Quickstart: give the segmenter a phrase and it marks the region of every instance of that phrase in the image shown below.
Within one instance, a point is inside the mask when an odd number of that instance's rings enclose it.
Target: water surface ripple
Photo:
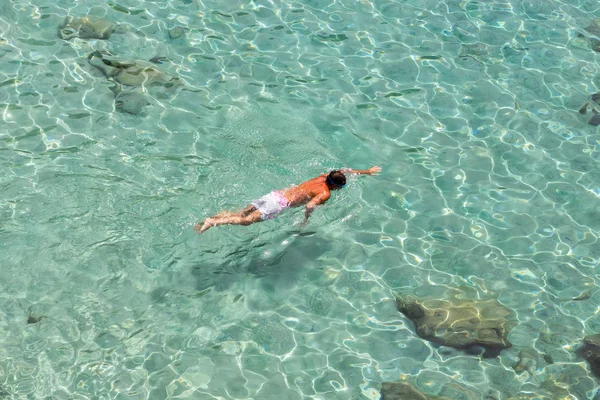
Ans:
[[[212,0],[2,0],[0,10],[0,397],[23,399],[379,399],[382,381],[409,382],[424,392],[453,399],[594,399],[600,382],[576,351],[585,335],[600,333],[598,278],[600,271],[600,133],[589,122],[600,108],[591,98],[600,88],[600,36],[600,2],[588,0],[393,0],[218,1]],[[393,303],[396,293],[435,298],[496,299],[518,316],[509,338],[513,345],[495,358],[484,358],[424,341]],[[200,219],[224,209],[241,207],[262,195],[340,166],[363,168],[380,164],[384,171],[379,177],[355,179],[314,214],[308,227],[300,232],[301,210],[251,227],[220,227],[200,237],[191,228]],[[157,69],[182,81],[177,87],[120,87],[87,62],[95,50],[131,61],[165,57]],[[67,15],[102,17],[119,25],[109,39],[60,39],[56,30]],[[524,369],[512,368],[528,353]],[[123,109],[125,98],[137,107]],[[589,101],[587,115],[577,112]]]

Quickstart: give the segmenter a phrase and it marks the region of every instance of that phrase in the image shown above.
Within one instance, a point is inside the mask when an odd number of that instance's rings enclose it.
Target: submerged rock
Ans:
[[[175,39],[179,38],[184,35],[185,35],[188,29],[180,26],[176,26],[168,31],[169,38],[171,39]]]
[[[164,60],[165,61],[168,59],[165,57],[159,56],[155,56],[149,60],[151,63],[158,64],[162,64]]]
[[[132,114],[141,114],[144,108],[152,103],[148,94],[160,97],[168,96],[172,89],[174,91],[184,84],[182,80],[159,70],[155,64],[161,62],[165,57],[155,57],[150,61],[121,59],[99,52],[95,52],[88,56],[90,64],[100,70],[105,77],[115,82],[115,86],[111,88],[115,96],[115,107],[117,111]]]
[[[597,126],[600,125],[600,116],[597,110],[592,107],[591,110],[594,114],[587,123],[593,126]],[[591,105],[589,101],[580,108],[579,113],[583,115],[587,114],[587,112]],[[585,300],[591,296],[590,292],[585,292],[576,298],[568,299],[571,300]],[[600,105],[600,92],[594,93],[591,97],[592,102],[596,103],[596,104]]]
[[[125,113],[137,115],[142,114],[144,107],[150,105],[151,103],[148,97],[139,90],[135,89],[131,89],[128,91],[122,91],[122,90],[115,94],[115,108],[119,111]]]
[[[159,70],[156,65],[149,61],[120,59],[115,57],[107,56],[100,52],[95,52],[89,55],[89,63],[101,71],[107,78],[111,78],[116,82],[123,85],[132,86],[146,86],[158,84],[170,87],[183,84],[179,78],[170,75]]]
[[[450,400],[446,397],[443,397],[427,395],[421,392],[413,386],[407,383],[397,382],[383,382],[381,390],[381,400]]]
[[[600,125],[600,114],[598,114],[594,109],[594,117],[593,115],[587,123],[593,126],[597,126]]]
[[[600,19],[594,19],[587,27],[583,28],[590,34],[600,38]],[[588,37],[592,50],[596,52],[600,52],[600,40],[592,37]],[[580,34],[579,37],[584,37],[587,35]]]
[[[600,376],[600,334],[589,336],[585,336],[583,346],[579,351],[581,355],[585,358],[589,365],[592,372],[598,376]]]
[[[483,356],[488,357],[497,356],[501,350],[508,348],[512,346],[507,337],[512,324],[511,311],[493,300],[476,301],[466,300],[418,300],[408,296],[403,298],[397,298],[397,309],[415,323],[417,335],[425,339],[446,346],[473,351],[483,351]]]
[[[584,29],[588,32],[600,38],[600,17],[599,19],[595,19],[591,21],[590,25],[589,25]]]
[[[67,16],[64,21],[59,27],[58,34],[61,39],[67,40],[78,37],[84,39],[108,39],[118,26],[110,21],[98,17],[90,16],[79,17]]]
[[[45,316],[41,316],[32,314],[28,315],[27,324],[35,324],[39,322],[44,318],[46,318]]]
[[[486,56],[489,54],[489,50],[488,46],[484,43],[475,43],[473,44],[462,44],[460,49],[459,56]]]
[[[540,390],[551,399],[587,399],[589,395],[597,385],[593,378],[589,376],[589,371],[584,367],[582,363],[569,363],[563,363],[555,364],[544,369],[544,374],[539,376],[542,381],[539,385]]]
[[[530,374],[534,374],[535,370],[539,368],[540,366],[549,364],[553,364],[550,356],[546,354],[541,354],[537,351],[533,349],[522,349],[518,354],[518,361],[512,368],[518,375],[527,370]]]

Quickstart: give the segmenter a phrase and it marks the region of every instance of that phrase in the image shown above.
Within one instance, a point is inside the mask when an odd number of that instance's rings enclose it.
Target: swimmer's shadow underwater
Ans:
[[[248,277],[255,279],[264,279],[264,285],[271,287],[277,287],[277,291],[285,292],[288,287],[293,287],[298,281],[301,274],[318,267],[316,260],[333,249],[332,242],[316,235],[315,231],[306,229],[300,231],[296,230],[287,232],[278,237],[255,242],[254,239],[227,250],[208,251],[216,256],[213,260],[191,267],[191,275],[196,281],[196,289],[201,292],[208,289],[213,289],[221,292],[226,291]]]

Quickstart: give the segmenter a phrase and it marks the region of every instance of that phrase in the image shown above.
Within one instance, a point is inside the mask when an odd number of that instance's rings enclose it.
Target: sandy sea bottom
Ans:
[[[406,382],[425,393],[455,399],[594,399],[600,382],[577,351],[585,335],[600,333],[598,281],[600,253],[600,138],[593,96],[600,88],[600,3],[582,0],[420,1],[361,0],[251,1],[149,0],[2,0],[0,10],[0,397],[20,399],[379,399],[382,382]],[[429,299],[496,300],[511,312],[510,347],[491,359],[430,342],[417,335],[415,325],[395,308],[397,294]],[[238,209],[271,190],[283,188],[337,167],[365,168],[381,164],[384,172],[376,177],[355,177],[300,229],[301,209],[250,227],[218,227],[199,237],[192,228],[196,222],[223,209]],[[57,28],[68,15],[100,17],[117,24],[108,38],[59,38]],[[147,61],[162,56],[158,66]]]

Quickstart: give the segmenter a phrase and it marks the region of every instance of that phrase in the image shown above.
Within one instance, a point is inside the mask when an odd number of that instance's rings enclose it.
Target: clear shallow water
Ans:
[[[508,398],[524,392],[579,399],[594,398],[598,384],[574,349],[585,335],[600,332],[598,281],[600,212],[599,134],[577,110],[600,88],[599,56],[579,34],[600,12],[600,4],[590,1],[438,2],[344,1],[268,2],[130,1],[110,2],[46,0],[6,1],[0,4],[0,230],[1,390],[5,397],[21,398],[376,399],[382,381],[408,380],[425,391],[455,398]],[[451,349],[436,347],[416,336],[413,325],[394,309],[393,293],[440,297],[495,298],[516,312],[519,321],[509,337],[514,346],[496,359],[482,360]],[[302,233],[295,227],[303,216],[300,210],[251,227],[221,227],[198,237],[191,228],[200,219],[226,208],[238,208],[274,188],[281,188],[339,166],[363,168],[376,164],[385,168],[380,177],[356,179],[314,215]],[[149,92],[151,103],[142,116],[116,112],[111,84],[88,64],[86,56],[96,49],[135,59],[169,58],[160,68],[185,80],[186,87],[174,93]],[[56,28],[66,15],[97,15],[127,26],[128,30],[107,40],[60,40]],[[517,375],[512,368],[522,349],[534,349],[555,361]],[[188,28],[184,36],[171,40],[167,31],[177,26]]]

